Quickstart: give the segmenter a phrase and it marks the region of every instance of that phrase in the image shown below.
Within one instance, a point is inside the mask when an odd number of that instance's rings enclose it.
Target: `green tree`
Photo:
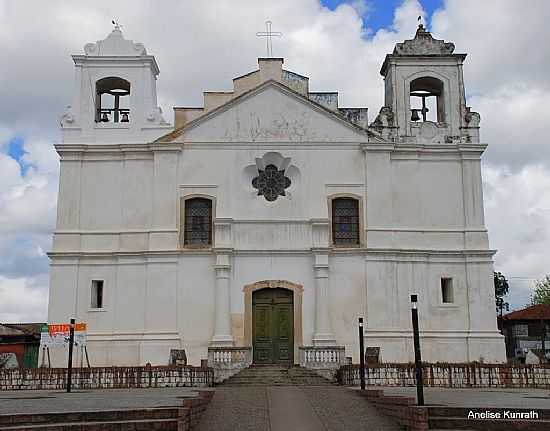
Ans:
[[[535,282],[535,287],[534,292],[532,298],[532,305],[541,304],[550,304],[550,275],[546,275],[545,277]]]
[[[502,316],[504,310],[509,311],[509,303],[504,301],[504,297],[508,294],[509,289],[509,285],[507,280],[504,275],[500,272],[494,272],[494,281],[496,304],[496,310],[499,315]]]

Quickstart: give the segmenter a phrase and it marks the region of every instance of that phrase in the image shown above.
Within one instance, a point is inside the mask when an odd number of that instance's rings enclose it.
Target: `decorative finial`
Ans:
[[[120,31],[123,26],[116,20],[114,19],[113,18],[112,23],[115,27],[114,30],[116,31]]]
[[[268,20],[267,22],[266,20],[266,32],[258,32],[257,31],[256,36],[261,37],[266,37],[266,43],[267,57],[272,57],[272,38],[273,36],[278,37],[282,37],[283,34],[280,32],[272,32],[271,29],[272,22]]]
[[[419,15],[417,19],[418,25],[418,29],[420,30],[424,30],[423,20],[421,15]]]

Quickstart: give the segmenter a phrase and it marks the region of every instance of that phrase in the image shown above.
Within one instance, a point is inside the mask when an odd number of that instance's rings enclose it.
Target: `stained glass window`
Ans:
[[[284,171],[279,169],[274,165],[271,164],[266,166],[265,170],[259,170],[259,175],[252,180],[252,186],[258,190],[257,196],[264,196],[267,201],[275,201],[280,196],[286,196],[285,189],[291,185],[291,180],[284,175]]]
[[[359,229],[359,217],[358,200],[353,198],[337,198],[332,200],[332,229],[333,243],[336,245],[359,245],[360,240]]]
[[[212,245],[212,202],[210,199],[202,198],[194,198],[185,200],[184,245]]]

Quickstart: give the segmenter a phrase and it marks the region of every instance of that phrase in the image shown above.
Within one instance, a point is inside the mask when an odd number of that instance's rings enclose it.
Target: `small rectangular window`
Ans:
[[[442,302],[445,303],[453,303],[454,301],[454,296],[452,278],[443,277],[442,279],[441,277],[441,286]]]
[[[91,293],[91,308],[103,308],[103,292],[104,280],[92,280]]]

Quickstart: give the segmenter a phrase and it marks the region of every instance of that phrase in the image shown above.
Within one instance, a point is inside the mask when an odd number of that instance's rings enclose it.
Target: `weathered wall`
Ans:
[[[423,381],[425,386],[434,387],[464,388],[473,387],[512,388],[537,388],[546,389],[550,388],[550,365],[535,365],[513,366],[505,364],[481,364],[477,363],[467,364],[434,364],[424,363],[423,368]],[[365,367],[367,385],[378,386],[416,386],[415,368],[414,364],[381,364],[374,366]],[[341,385],[360,385],[359,364],[358,365],[344,366],[340,369],[338,377]]]
[[[186,367],[115,367],[103,368],[99,367],[87,368],[73,368],[72,373],[72,389],[105,389],[163,387],[195,386],[200,387],[213,385],[213,370],[209,368]],[[67,368],[39,368],[37,369],[22,369],[0,370],[0,390],[28,390],[32,389],[55,390],[66,389],[67,381]]]

